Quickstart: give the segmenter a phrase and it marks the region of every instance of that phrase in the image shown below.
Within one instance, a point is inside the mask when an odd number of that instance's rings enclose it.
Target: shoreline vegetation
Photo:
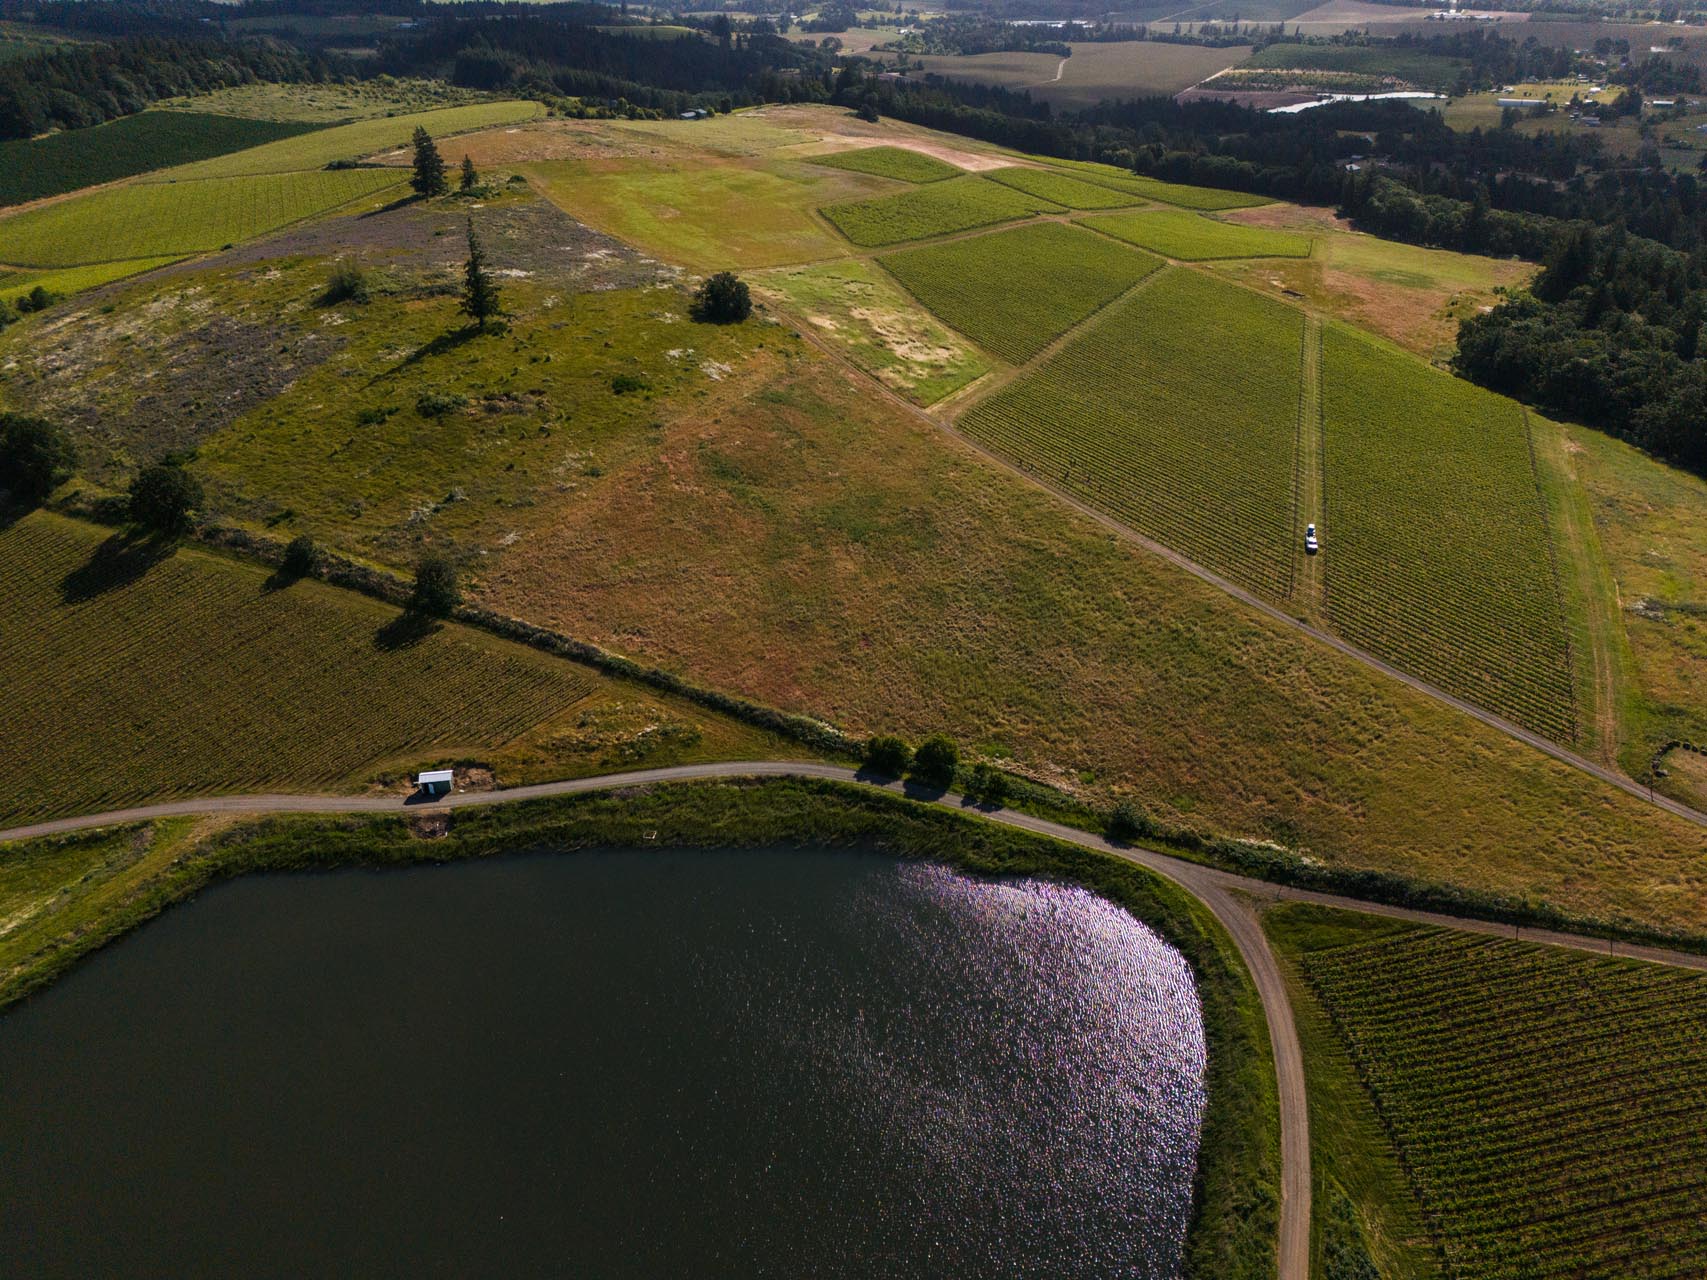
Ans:
[[[515,853],[570,852],[596,847],[757,847],[796,841],[821,847],[873,846],[898,857],[935,861],[974,876],[1043,878],[1078,885],[1122,907],[1183,953],[1196,976],[1208,1047],[1206,1106],[1185,1253],[1187,1277],[1239,1280],[1272,1272],[1279,1211],[1279,1112],[1269,1034],[1256,990],[1232,942],[1203,905],[1151,872],[1111,857],[847,783],[788,778],[672,784],[457,811],[448,826],[404,814],[333,818],[277,817],[221,826],[182,819],[24,842],[9,855],[11,866],[118,851],[130,864],[109,874],[70,875],[46,915],[0,935],[0,1010],[42,988],[90,953],[210,885],[247,873],[422,865]]]

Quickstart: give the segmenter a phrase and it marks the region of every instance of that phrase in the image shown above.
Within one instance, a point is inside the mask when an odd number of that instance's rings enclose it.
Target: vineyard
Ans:
[[[1025,218],[1040,213],[1062,212],[1059,206],[979,177],[968,175],[887,196],[828,206],[820,212],[854,244],[873,248]]]
[[[1088,161],[1049,159],[1044,162],[1055,168],[1068,171],[1089,182],[1133,195],[1185,208],[1207,211],[1220,211],[1272,203],[1268,198],[1225,190],[1170,183],[1138,175],[1111,165]]]
[[[1572,661],[1532,461],[1527,423],[1519,406],[1332,325],[1323,341],[1324,567],[1328,615],[1339,633],[1448,690],[1567,744],[1575,738],[1575,715]]]
[[[1328,1012],[1395,1146],[1450,1275],[1484,1280],[1646,1280],[1707,1275],[1707,1128],[1701,1120],[1707,1093],[1707,978],[1689,972],[1453,933],[1417,929],[1376,941],[1318,951],[1304,958],[1306,978]]]
[[[992,180],[1026,193],[1075,210],[1092,210],[1124,207],[1139,203],[1138,197],[1051,170],[1016,166],[992,171],[987,176]]]
[[[320,127],[309,123],[254,120],[204,113],[145,111],[96,127],[63,131],[35,139],[0,142],[0,205],[11,205],[59,194],[161,168],[217,156],[308,132]]]
[[[1037,369],[969,411],[958,425],[966,432],[1049,482],[1253,589],[1284,598],[1290,584],[1295,440],[1301,383],[1303,317],[1289,307],[1192,271],[1173,269],[1108,310]]]
[[[958,175],[963,171],[931,156],[899,147],[877,146],[807,157],[813,163],[918,184],[938,181]]]
[[[891,254],[878,261],[928,308],[996,355],[1016,364],[1030,358],[1056,337],[1114,299],[1162,265],[1154,258],[1125,248],[1080,229],[1051,221]]]
[[[397,610],[310,581],[272,590],[263,571],[188,549],[162,559],[160,549],[54,516],[38,513],[0,534],[0,685],[9,690],[0,709],[0,738],[7,743],[7,768],[0,776],[0,824],[213,790],[330,787],[402,755],[499,744],[585,696],[596,682],[580,668],[452,626],[419,637],[396,628]]]
[[[1277,257],[1309,257],[1312,248],[1309,237],[1273,230],[1216,221],[1198,214],[1176,210],[1152,210],[1084,219],[1083,224],[1100,232],[1177,260],[1193,261],[1238,258]]]
[[[167,257],[220,249],[401,183],[404,175],[393,169],[357,169],[164,184],[133,184],[96,192],[0,219],[0,261],[27,266],[53,267],[151,257]]]

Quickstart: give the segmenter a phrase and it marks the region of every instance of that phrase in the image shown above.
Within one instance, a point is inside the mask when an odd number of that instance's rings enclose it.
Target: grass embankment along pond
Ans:
[[[1044,877],[1078,884],[1124,907],[1181,951],[1196,974],[1208,1046],[1208,1099],[1186,1253],[1192,1280],[1258,1280],[1272,1274],[1278,1204],[1279,1120],[1268,1034],[1258,997],[1232,943],[1204,907],[1161,878],[1117,859],[861,787],[791,778],[754,783],[693,783],[616,794],[600,793],[457,813],[440,839],[420,838],[403,815],[351,819],[278,819],[197,831],[187,820],[15,845],[0,866],[0,921],[18,921],[0,934],[0,1007],[44,984],[83,955],[214,881],[247,872],[435,862],[521,851],[570,851],[589,847],[758,846],[800,842],[823,846],[877,846],[896,855],[942,862],[971,874]]]

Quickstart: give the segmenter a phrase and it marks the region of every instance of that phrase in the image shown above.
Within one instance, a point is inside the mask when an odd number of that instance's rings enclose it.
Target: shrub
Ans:
[[[286,574],[293,577],[304,577],[312,572],[319,551],[312,538],[304,534],[293,538],[286,548],[282,565]]]
[[[370,300],[371,290],[366,272],[358,265],[351,263],[339,263],[333,270],[319,300],[324,305],[334,305],[346,302],[365,304]]]
[[[979,763],[972,771],[968,791],[972,798],[988,805],[998,807],[1005,803],[1010,793],[1010,781],[1002,771],[984,763]]]
[[[13,413],[0,413],[0,487],[10,491],[15,498],[32,505],[38,503],[72,475],[76,460],[75,449],[68,434],[58,425],[43,419]]]
[[[938,733],[926,738],[916,750],[912,764],[911,777],[921,782],[946,788],[953,782],[959,762],[959,750],[954,741],[945,735]]]
[[[882,735],[871,738],[865,747],[864,764],[873,772],[886,777],[898,778],[904,775],[912,758],[912,751],[903,740],[891,735]]]
[[[455,566],[446,556],[429,554],[422,557],[417,566],[414,585],[408,606],[412,612],[433,617],[447,617],[461,601]]]
[[[649,390],[651,385],[645,378],[627,373],[622,373],[614,376],[611,380],[611,388],[614,394],[620,395]]]
[[[434,418],[465,408],[467,402],[466,397],[459,394],[438,392],[426,392],[419,397],[416,403],[417,412],[423,417]]]
[[[706,280],[697,291],[690,307],[690,313],[695,320],[712,323],[739,323],[748,318],[752,309],[750,293],[747,285],[731,272],[725,271],[715,274]]]
[[[1109,816],[1106,826],[1106,833],[1112,839],[1123,842],[1130,841],[1145,833],[1148,828],[1147,821],[1137,808],[1129,801],[1121,801],[1115,805]]]
[[[193,524],[195,513],[203,506],[204,494],[200,481],[188,472],[178,460],[164,460],[144,468],[132,482],[129,492],[129,515],[133,522],[154,532],[174,537],[187,533]]]

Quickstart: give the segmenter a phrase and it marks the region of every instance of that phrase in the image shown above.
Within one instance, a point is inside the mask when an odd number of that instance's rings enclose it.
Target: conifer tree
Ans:
[[[471,193],[478,184],[478,175],[471,158],[466,155],[462,158],[460,184],[460,189],[463,194]]]
[[[411,186],[422,197],[437,197],[448,193],[448,184],[444,162],[432,138],[423,127],[417,127],[413,136],[414,159]]]
[[[468,257],[466,265],[461,310],[483,329],[490,318],[499,314],[499,290],[486,266],[485,255],[470,218],[467,227]]]

